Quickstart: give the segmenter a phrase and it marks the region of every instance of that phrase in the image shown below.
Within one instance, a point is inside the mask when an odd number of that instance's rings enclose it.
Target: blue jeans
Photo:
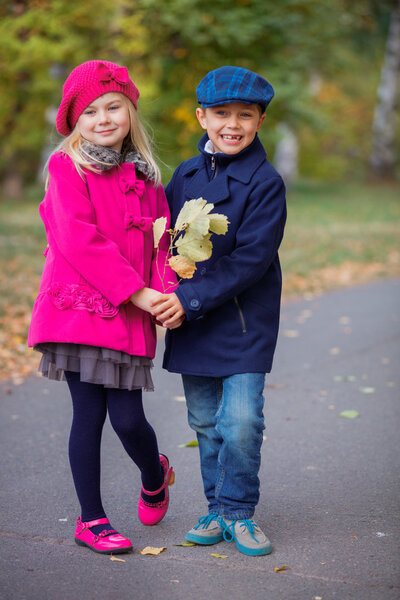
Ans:
[[[223,377],[210,377],[186,375],[182,376],[188,411],[188,421],[191,428],[197,433],[204,490],[208,502],[209,512],[231,519],[252,518],[259,499],[259,480],[258,475],[261,459],[261,449],[264,425],[263,409],[264,403],[263,393],[265,378],[264,373],[246,373]]]

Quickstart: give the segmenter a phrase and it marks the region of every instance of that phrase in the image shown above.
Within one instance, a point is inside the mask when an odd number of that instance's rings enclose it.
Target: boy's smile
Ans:
[[[221,152],[230,155],[237,154],[252,143],[265,118],[265,114],[261,114],[261,110],[259,105],[240,103],[231,103],[218,106],[196,109],[196,115],[202,128],[206,130],[211,141],[213,143],[215,152]]]

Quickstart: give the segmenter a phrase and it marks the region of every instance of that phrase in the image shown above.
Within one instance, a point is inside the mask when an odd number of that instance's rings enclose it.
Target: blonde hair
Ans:
[[[127,145],[131,146],[140,154],[143,161],[150,167],[150,171],[154,172],[153,180],[155,185],[161,184],[161,172],[153,156],[151,139],[140,121],[137,112],[132,103],[125,95],[116,92],[124,101],[128,110],[130,123],[130,131],[123,143],[123,149]],[[82,178],[84,178],[84,168],[95,173],[101,173],[101,171],[94,163],[83,147],[83,142],[86,140],[81,136],[77,124],[73,131],[59,143],[52,154],[61,151],[68,155],[73,162],[75,167]],[[49,180],[49,175],[47,175],[45,188],[47,189]],[[106,162],[96,161],[106,166],[110,164]],[[46,163],[45,168],[48,171],[49,158]]]

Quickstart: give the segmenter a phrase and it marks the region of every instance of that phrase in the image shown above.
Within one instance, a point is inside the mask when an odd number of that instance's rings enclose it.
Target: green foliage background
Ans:
[[[390,15],[395,1],[383,0],[188,0],[55,0],[17,0],[0,3],[0,132],[1,139],[0,178],[18,172],[27,183],[36,178],[46,146],[58,140],[49,108],[56,108],[61,98],[63,81],[72,68],[81,62],[95,58],[112,60],[127,66],[141,93],[140,110],[143,118],[153,130],[159,157],[172,168],[195,152],[201,131],[195,118],[195,88],[206,72],[224,64],[240,65],[258,71],[273,84],[276,95],[267,112],[268,119],[262,129],[262,139],[271,157],[277,140],[276,125],[283,120],[294,129],[300,142],[300,167],[302,175],[330,179],[365,175],[370,147],[372,120]],[[164,180],[168,180],[171,170],[164,168]]]

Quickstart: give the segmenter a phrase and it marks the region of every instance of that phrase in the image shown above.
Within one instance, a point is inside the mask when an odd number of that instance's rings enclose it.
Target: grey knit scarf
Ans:
[[[153,181],[155,180],[155,175],[153,167],[147,163],[136,149],[132,146],[127,147],[120,153],[110,148],[92,143],[85,140],[82,144],[82,150],[93,162],[98,169],[102,171],[105,171],[121,164],[124,162],[135,164],[135,168],[142,173],[148,178]]]

